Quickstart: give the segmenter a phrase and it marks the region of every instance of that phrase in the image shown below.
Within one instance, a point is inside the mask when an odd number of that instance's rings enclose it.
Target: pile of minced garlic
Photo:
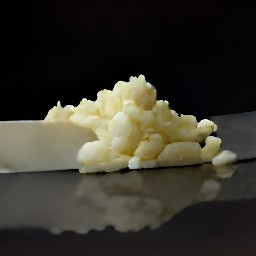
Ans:
[[[92,129],[96,133],[98,140],[85,143],[78,152],[77,159],[83,166],[80,170],[81,173],[103,172],[101,171],[110,172],[117,171],[128,167],[132,169],[150,168],[191,165],[211,162],[215,165],[231,163],[236,160],[236,154],[228,150],[220,151],[221,139],[209,135],[217,130],[217,126],[212,121],[205,119],[197,123],[196,117],[192,115],[179,115],[174,110],[170,109],[168,101],[156,100],[157,94],[155,87],[146,81],[144,75],[137,77],[131,77],[129,82],[118,81],[112,90],[103,90],[98,92],[96,101],[91,101],[84,98],[77,107],[70,105],[62,107],[59,101],[48,113],[44,121],[67,120]]]

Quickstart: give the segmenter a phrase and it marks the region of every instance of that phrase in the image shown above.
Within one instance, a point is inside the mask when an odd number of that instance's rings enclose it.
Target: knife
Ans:
[[[77,153],[84,143],[96,140],[96,136],[93,131],[85,127],[66,121],[47,122],[43,121],[1,121],[0,126],[0,173],[7,173],[56,170],[79,169],[81,166],[76,159]],[[216,135],[222,139],[222,148],[230,150],[236,153],[239,161],[256,158],[256,111],[243,113],[215,116],[208,118],[216,123],[218,127]]]
[[[76,159],[77,153],[84,143],[96,140],[96,135],[91,129],[66,121],[47,122],[43,121],[4,121],[0,123],[0,173],[11,173],[20,172],[43,171],[74,169],[78,169],[81,167],[79,163]]]
[[[218,116],[213,116],[208,118],[217,124],[218,128],[216,135],[222,139],[222,148],[233,151],[237,154],[238,161],[248,160],[256,158],[256,110],[251,112],[247,112],[235,114],[222,115]]]

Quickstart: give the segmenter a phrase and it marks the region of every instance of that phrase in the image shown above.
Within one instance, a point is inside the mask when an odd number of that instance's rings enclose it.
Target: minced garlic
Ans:
[[[64,107],[58,102],[57,106],[51,109],[45,119],[45,121],[67,120],[92,129],[95,133],[98,140],[85,143],[78,152],[77,159],[84,166],[80,169],[80,173],[103,172],[101,171],[109,172],[121,170],[127,167],[133,169],[188,165],[199,164],[209,162],[220,153],[221,139],[209,135],[217,130],[217,126],[212,121],[205,119],[198,123],[195,116],[191,115],[180,115],[169,107],[169,101],[157,100],[157,93],[155,87],[146,81],[144,75],[138,77],[131,77],[129,82],[118,81],[112,90],[103,90],[98,92],[96,101],[91,101],[84,98],[77,107],[69,105]]]

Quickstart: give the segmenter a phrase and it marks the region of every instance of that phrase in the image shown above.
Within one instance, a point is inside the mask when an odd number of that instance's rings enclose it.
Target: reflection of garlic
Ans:
[[[237,165],[240,170],[229,180],[217,180],[211,164],[181,168],[170,168],[155,170],[109,173],[102,175],[76,175],[72,172],[58,172],[17,175],[3,175],[0,180],[1,195],[0,204],[6,206],[1,208],[0,229],[21,228],[39,228],[48,229],[55,233],[60,233],[64,231],[73,231],[78,233],[85,234],[92,230],[102,230],[109,226],[122,232],[137,231],[146,227],[155,228],[166,222],[185,208],[201,201],[216,200],[227,200],[256,198],[256,193],[254,181],[256,177],[254,170],[255,162],[249,162]],[[15,187],[15,193],[10,188]],[[36,195],[30,192],[35,191]]]
[[[127,230],[134,231],[138,231],[147,226],[149,226],[152,228],[157,228],[161,223],[161,216],[164,211],[164,207],[160,201],[154,199],[148,198],[142,198],[130,196],[126,197],[122,196],[114,196],[110,199],[107,199],[106,203],[101,206],[106,205],[106,212],[104,217],[104,221],[110,225],[115,227],[115,229],[121,232],[126,232]]]
[[[103,90],[97,93],[98,98],[95,102],[83,99],[78,107],[68,106],[62,108],[59,102],[57,107],[51,109],[45,119],[47,121],[54,121],[58,119],[67,119],[71,121],[90,128],[97,134],[98,141],[87,143],[80,149],[77,160],[84,165],[80,170],[81,173],[107,171],[105,172],[116,171],[128,167],[133,169],[188,165],[198,164],[211,161],[219,152],[220,149],[221,139],[214,137],[208,135],[217,130],[217,126],[212,121],[205,119],[198,123],[195,117],[191,115],[178,115],[175,111],[170,109],[168,101],[156,100],[156,90],[151,84],[147,83],[144,76],[140,75],[139,77],[131,77],[129,82],[117,82],[112,91],[108,90]],[[199,143],[205,143],[203,149]]]
[[[128,172],[130,173],[121,174],[117,173],[106,176],[89,176],[82,180],[81,181],[76,191],[77,194],[81,200],[90,201],[90,206],[96,210],[100,214],[94,222],[90,222],[90,225],[94,225],[98,227],[113,226],[117,230],[121,232],[134,231],[138,231],[145,227],[157,228],[165,219],[164,219],[166,207],[161,201],[161,199],[152,197],[150,194],[143,195],[143,191],[147,187],[145,183],[144,177],[141,173],[135,172]]]
[[[219,182],[215,180],[207,180],[203,183],[198,195],[198,200],[201,202],[206,201],[210,201],[216,199],[216,198],[219,193],[221,186]]]
[[[199,191],[205,179],[209,180],[215,177],[210,166],[201,166],[196,168],[192,167],[182,168],[173,168],[172,171],[168,170],[150,171],[139,171],[120,173],[110,173],[106,175],[87,175],[80,180],[76,190],[76,194],[81,204],[85,203],[88,208],[86,211],[86,218],[82,218],[87,227],[79,226],[79,233],[86,233],[91,229],[98,230],[108,226],[112,226],[117,230],[121,232],[134,231],[138,231],[146,227],[157,228],[163,223],[167,221],[183,209],[196,201]]]
[[[237,165],[230,164],[227,164],[223,165],[219,165],[213,166],[213,168],[217,176],[218,177],[224,179],[229,178],[234,174],[237,169]]]

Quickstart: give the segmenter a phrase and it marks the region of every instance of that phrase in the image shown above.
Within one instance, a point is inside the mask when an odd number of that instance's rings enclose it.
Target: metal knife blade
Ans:
[[[238,157],[238,160],[247,160],[256,158],[256,111],[251,111],[253,112],[248,112],[236,114],[231,114],[225,115],[215,116],[208,118],[217,124],[218,128],[216,135],[222,139],[222,148],[230,150],[236,153]]]
[[[0,173],[21,172],[78,169],[82,166],[76,160],[77,153],[84,143],[91,141],[96,140],[96,136],[91,130],[67,121],[50,122],[38,121],[4,121],[0,123]],[[219,126],[216,135],[222,139],[222,148],[234,151],[238,156],[238,160],[244,160],[256,158],[256,111],[236,114],[213,116],[209,118]]]
[[[0,123],[0,173],[24,172],[37,171],[63,170],[68,169],[78,169],[80,166],[76,159],[77,153],[84,143],[95,140],[96,136],[92,130],[86,128],[67,121],[50,122],[38,121],[5,121]]]

